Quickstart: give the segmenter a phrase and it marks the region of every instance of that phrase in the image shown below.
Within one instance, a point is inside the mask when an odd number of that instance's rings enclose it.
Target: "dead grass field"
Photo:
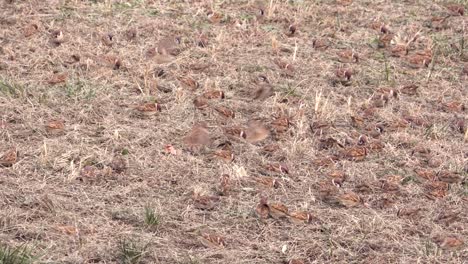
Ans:
[[[343,0],[193,1],[1,0],[0,15],[0,263],[444,263],[468,263],[468,134],[467,129],[468,65],[466,1],[407,0],[403,1]]]

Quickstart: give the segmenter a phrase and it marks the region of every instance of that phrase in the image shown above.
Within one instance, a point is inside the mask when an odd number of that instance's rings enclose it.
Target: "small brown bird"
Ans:
[[[289,215],[290,219],[293,223],[298,224],[310,223],[312,220],[312,216],[309,212],[305,211],[294,211],[296,212],[291,212]]]
[[[45,126],[46,132],[51,135],[56,135],[60,134],[64,132],[65,126],[64,121],[60,120],[50,120]]]
[[[266,197],[262,197],[256,207],[255,210],[256,215],[261,219],[267,219],[270,215],[270,209]]]
[[[284,204],[280,203],[273,203],[268,205],[269,207],[269,212],[271,217],[275,219],[286,218],[289,214],[288,209]]]
[[[65,72],[60,73],[60,72],[52,75],[47,81],[49,84],[53,85],[66,82],[67,78],[68,78],[68,74],[69,73]]]
[[[156,48],[156,52],[160,54],[161,55],[166,55],[177,56],[180,52],[178,47],[181,43],[181,38],[177,36],[176,37],[170,36],[171,37],[166,37],[160,40],[157,45]]]
[[[207,129],[207,125],[204,123],[200,123],[194,125],[189,133],[184,137],[183,142],[186,146],[198,148],[198,147],[207,146],[211,143],[211,138],[208,130]]]
[[[217,113],[226,118],[235,118],[235,114],[234,110],[231,109],[227,107],[223,106],[215,106],[214,109]]]
[[[246,136],[246,140],[251,143],[255,143],[264,140],[269,137],[270,132],[260,121],[252,120],[248,122],[248,124],[247,128],[245,132]]]
[[[253,95],[253,99],[258,100],[262,100],[260,101],[266,100],[266,99],[274,94],[274,90],[272,86],[268,83],[266,83],[259,85],[255,90]]]
[[[149,116],[161,111],[162,109],[160,105],[161,104],[153,103],[145,103],[136,107],[136,111],[137,110],[144,115]]]
[[[18,158],[18,152],[16,148],[11,148],[5,152],[1,157],[0,155],[0,166],[6,167],[10,167],[17,162]]]
[[[203,110],[201,109],[206,109],[209,105],[208,100],[205,98],[201,96],[197,96],[193,101],[194,106],[198,109]]]
[[[114,41],[114,35],[111,33],[106,33],[101,36],[101,40],[104,45],[110,47],[113,45]]]
[[[203,245],[208,248],[221,248],[225,246],[225,241],[223,237],[217,234],[205,232],[206,233],[202,233],[200,237],[200,241],[202,244]]]
[[[213,91],[208,91],[202,94],[203,97],[207,99],[224,99],[225,97],[224,92],[219,90],[211,90]]]

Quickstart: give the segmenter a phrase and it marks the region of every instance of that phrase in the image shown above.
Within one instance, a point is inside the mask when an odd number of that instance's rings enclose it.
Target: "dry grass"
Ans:
[[[386,1],[350,0],[298,1],[272,0],[259,5],[257,1],[109,1],[35,1],[3,0],[0,5],[0,155],[7,153],[0,165],[0,242],[10,249],[26,245],[41,263],[302,263],[383,263],[461,263],[468,258],[468,212],[468,152],[467,137],[468,61],[466,16],[457,16],[461,9],[447,8],[447,1]],[[203,99],[196,108],[193,99],[212,90],[221,90],[225,98]],[[303,211],[310,219],[295,221],[293,211]],[[267,211],[264,220],[256,214],[257,205]],[[241,127],[232,136],[226,133],[225,127]],[[278,203],[285,205],[289,211],[286,215]],[[261,197],[267,198],[266,204],[259,204]],[[194,126],[197,133],[187,137]],[[457,1],[467,9],[467,1]]]

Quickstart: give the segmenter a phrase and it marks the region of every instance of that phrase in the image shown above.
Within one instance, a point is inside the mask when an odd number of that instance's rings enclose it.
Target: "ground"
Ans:
[[[406,263],[465,263],[468,258],[468,134],[467,130],[468,68],[466,1],[405,0],[401,1],[342,0],[194,1],[4,0],[0,6],[0,263],[19,263],[20,256],[28,263]]]

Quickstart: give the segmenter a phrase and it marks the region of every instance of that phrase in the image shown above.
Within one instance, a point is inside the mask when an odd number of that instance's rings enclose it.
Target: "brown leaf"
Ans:
[[[10,167],[17,162],[18,158],[18,152],[16,148],[10,148],[10,149],[3,153],[1,157],[0,155],[0,166],[6,167]]]

